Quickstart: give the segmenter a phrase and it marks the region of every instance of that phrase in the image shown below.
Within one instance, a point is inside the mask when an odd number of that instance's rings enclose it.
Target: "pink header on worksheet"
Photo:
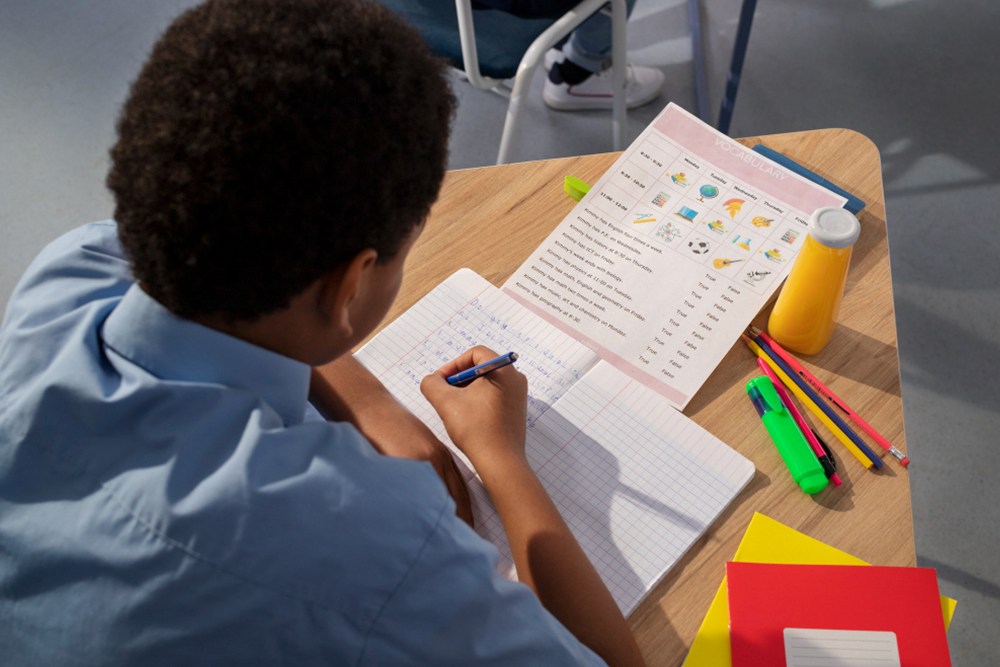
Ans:
[[[707,126],[676,105],[671,105],[654,121],[653,128],[707,161],[716,165],[744,183],[782,200],[808,214],[823,206],[842,206],[847,200],[792,172],[721,133]]]

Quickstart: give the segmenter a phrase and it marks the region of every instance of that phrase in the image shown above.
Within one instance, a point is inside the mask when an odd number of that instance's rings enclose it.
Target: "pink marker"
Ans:
[[[830,472],[829,477],[837,487],[843,484],[837,472],[833,472],[833,465],[827,453],[824,449],[792,400],[779,378],[762,358],[758,357],[757,362],[764,373],[770,379],[782,401],[789,411],[825,470]]]

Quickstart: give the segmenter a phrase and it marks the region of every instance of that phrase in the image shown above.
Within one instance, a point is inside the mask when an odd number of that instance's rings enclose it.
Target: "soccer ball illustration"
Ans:
[[[702,240],[694,240],[688,242],[688,246],[691,252],[695,254],[704,254],[709,252],[710,248],[709,243]]]

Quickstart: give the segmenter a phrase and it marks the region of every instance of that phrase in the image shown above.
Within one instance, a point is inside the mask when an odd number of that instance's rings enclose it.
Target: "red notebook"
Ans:
[[[728,562],[727,569],[732,667],[782,666],[786,664],[785,628],[851,631],[879,631],[895,633],[900,665],[904,667],[946,667],[951,665],[935,571],[929,568],[834,565],[797,565],[739,562]]]

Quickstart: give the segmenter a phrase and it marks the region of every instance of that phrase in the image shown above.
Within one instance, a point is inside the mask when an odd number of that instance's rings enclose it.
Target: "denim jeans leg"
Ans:
[[[574,30],[570,39],[563,49],[567,59],[583,68],[596,73],[604,69],[610,57],[612,36],[612,24],[611,17],[599,10]],[[626,0],[627,12],[630,14],[635,4],[635,0]]]

